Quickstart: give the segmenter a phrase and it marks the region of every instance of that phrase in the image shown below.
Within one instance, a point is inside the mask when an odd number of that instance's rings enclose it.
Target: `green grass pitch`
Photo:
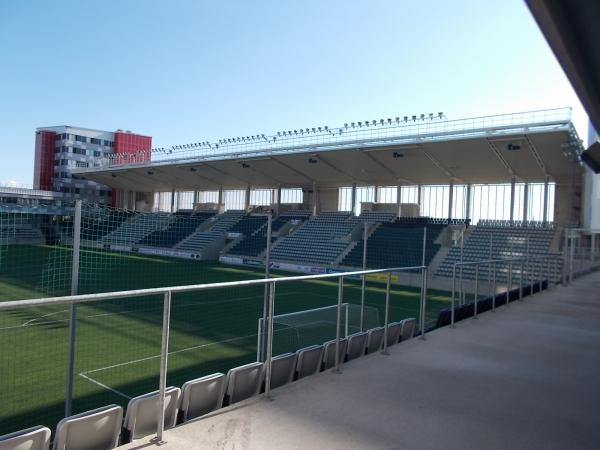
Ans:
[[[129,398],[155,390],[158,385],[163,301],[160,295],[92,303],[77,306],[77,333],[73,412],[80,412],[111,403],[126,405]],[[69,314],[69,305],[0,311],[0,434],[39,424],[53,428],[64,415]],[[229,368],[256,360],[257,322],[262,315],[264,287],[256,286],[173,295],[172,299],[168,381],[168,385],[181,386],[185,381],[215,372],[226,372]],[[223,264],[85,250],[81,252],[80,293],[100,292],[263,278],[262,269],[228,266]],[[6,246],[0,249],[0,301],[68,294],[70,286],[70,249],[46,246]],[[276,292],[275,315],[337,304],[337,280],[315,280],[280,284]],[[418,289],[393,285],[392,289],[390,315],[391,321],[418,316],[420,294]],[[297,332],[277,327],[274,339],[274,354],[295,350],[308,341],[299,342]],[[366,304],[379,310],[380,320],[384,317],[385,285],[370,281],[367,285]],[[434,323],[440,309],[447,307],[447,293],[428,291],[427,323]],[[346,280],[344,291],[344,302],[360,304],[361,291],[359,282]],[[315,341],[334,337],[334,326],[330,336],[314,335]]]

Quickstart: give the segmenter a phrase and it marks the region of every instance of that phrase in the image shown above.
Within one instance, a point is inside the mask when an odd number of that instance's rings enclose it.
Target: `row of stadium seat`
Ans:
[[[444,225],[428,225],[424,227],[397,221],[392,223],[381,224],[367,239],[367,255],[366,266],[373,269],[386,267],[419,266],[422,262],[423,244],[423,229],[427,226],[426,249],[426,264],[428,265],[441,247],[435,243]],[[343,259],[340,265],[352,267],[362,267],[363,263],[364,240],[361,239]]]
[[[123,444],[152,434],[156,431],[158,416],[158,390],[130,399],[123,419],[123,408],[117,405],[110,405],[62,419],[57,426],[52,450],[112,449],[119,445],[123,434]],[[229,369],[227,375],[217,373],[192,380],[183,384],[182,388],[168,387],[165,391],[165,429],[172,428],[178,423],[183,423],[257,395],[264,390],[265,376],[265,365],[260,361]],[[272,358],[271,371],[271,389],[276,388],[335,366],[336,340],[301,349],[293,353],[287,353]],[[384,335],[384,326],[354,334],[340,340],[340,363],[358,358],[365,354],[377,352],[382,346]],[[0,450],[48,450],[52,432],[47,427],[38,426],[0,437]],[[388,325],[387,346],[413,338],[416,320],[411,318]]]
[[[516,228],[520,227],[531,228],[554,228],[555,226],[553,222],[533,221],[514,221],[512,222],[508,220],[481,220],[478,222],[478,226],[484,227],[507,228]]]
[[[237,223],[244,218],[245,212],[241,210],[228,210],[223,213],[218,215],[213,218],[214,222],[207,230],[194,232],[177,244],[174,248],[181,250],[199,253],[220,238]]]
[[[139,245],[145,245],[155,247],[161,247],[168,248],[172,247],[195,231],[201,224],[215,215],[217,211],[205,212],[200,212],[193,214],[179,211],[173,215],[172,221],[163,229],[155,231],[151,233],[139,241]]]

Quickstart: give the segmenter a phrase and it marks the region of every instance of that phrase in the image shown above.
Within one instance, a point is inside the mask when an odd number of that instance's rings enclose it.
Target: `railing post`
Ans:
[[[164,294],[163,307],[163,318],[161,344],[160,366],[159,385],[158,413],[157,433],[156,440],[159,444],[165,442],[163,438],[165,414],[165,396],[167,379],[168,361],[168,348],[169,342],[170,320],[171,296],[171,291],[166,291]]]
[[[259,361],[264,361],[266,350],[266,345],[267,335],[266,329],[267,323],[266,318],[268,313],[269,291],[269,284],[265,284],[264,290],[263,309],[263,329],[261,335],[257,337],[259,341],[258,345]],[[272,228],[272,213],[268,214],[267,229],[267,237],[265,259],[265,278],[270,278],[270,258],[271,250]]]
[[[496,302],[496,293],[497,289],[496,280],[496,264],[494,261],[492,264],[493,273],[492,276],[493,295],[492,293],[492,311],[495,312]]]
[[[361,298],[360,321],[360,332],[364,331],[364,313],[366,290],[366,276],[364,273],[361,277]],[[363,238],[363,260],[362,269],[366,271],[367,249],[367,237],[368,223],[364,221]]]
[[[76,343],[77,305],[71,302],[70,308],[69,333],[67,367],[66,398],[65,396],[65,417],[72,416],[72,407]],[[73,223],[72,248],[71,289],[71,295],[77,295],[78,291],[79,266],[80,250],[81,226],[82,204],[82,200],[76,200],[75,203]]]
[[[520,267],[519,286],[519,300],[522,301],[523,301],[523,285],[524,267],[524,263],[522,259],[520,261]]]
[[[478,317],[477,315],[478,305],[479,281],[479,264],[475,264],[475,284],[474,291],[475,289],[474,304],[474,318],[477,319]]]
[[[454,329],[455,313],[455,302],[456,280],[456,262],[453,266],[452,281],[452,286],[451,307],[451,320],[450,327]]]
[[[573,281],[574,269],[574,256],[575,246],[572,240],[570,247],[569,262],[569,283],[570,285]]]
[[[422,275],[421,298],[421,339],[425,341],[425,329],[426,311],[427,297],[428,271],[427,267],[423,266],[422,270],[423,274]]]
[[[265,366],[266,370],[265,375],[265,397],[270,399],[271,382],[272,372],[272,361],[273,337],[273,330],[274,324],[273,324],[275,296],[275,292],[276,286],[275,282],[269,283],[268,316],[267,341]]]
[[[510,293],[512,286],[512,261],[509,260],[508,265],[508,274],[507,283],[506,302],[506,306],[510,305],[509,304],[510,298]]]
[[[391,279],[391,272],[388,272],[386,287],[386,299],[385,310],[384,339],[383,348],[381,353],[387,355],[389,354],[387,350],[388,338],[389,313],[390,301]]]
[[[341,373],[340,364],[340,341],[341,313],[341,309],[343,301],[343,297],[344,279],[341,275],[338,282],[338,299],[337,308],[336,331],[335,359],[335,367],[334,372],[339,374]]]

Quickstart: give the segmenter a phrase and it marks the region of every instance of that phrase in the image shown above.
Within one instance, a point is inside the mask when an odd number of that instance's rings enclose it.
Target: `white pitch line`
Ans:
[[[104,384],[97,381],[92,378],[87,376],[83,373],[79,373],[78,375],[99,386],[103,388],[111,391],[114,393],[127,399],[127,400],[131,400],[132,397],[129,396],[123,393]]]
[[[55,312],[46,314],[27,321],[20,325],[20,327],[24,327],[29,325],[38,320],[42,318],[61,313],[68,311],[68,309],[63,310],[57,311]]]

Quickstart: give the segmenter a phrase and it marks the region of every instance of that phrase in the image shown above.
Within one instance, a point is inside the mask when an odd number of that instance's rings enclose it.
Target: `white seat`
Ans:
[[[324,345],[323,360],[323,370],[335,367],[336,340],[326,342]],[[339,344],[339,355],[338,359],[340,364],[342,364],[346,353],[347,342],[346,338],[341,338]]]
[[[320,370],[324,350],[323,345],[316,345],[297,350],[296,374],[298,379],[315,374]]]
[[[0,437],[0,450],[48,450],[50,441],[51,431],[47,427],[41,426],[36,426],[26,429],[1,436]]]
[[[384,331],[384,327],[378,327],[368,330],[367,345],[366,344],[367,353],[374,353],[380,349],[383,341]]]
[[[271,389],[273,389],[291,382],[293,379],[296,366],[296,361],[297,357],[295,353],[286,353],[272,358],[271,369]]]
[[[53,445],[53,450],[77,450],[100,449],[112,449],[118,446],[123,416],[123,408],[116,405],[111,405],[85,412],[62,419],[58,424],[56,430]]]
[[[401,322],[395,322],[388,324],[387,341],[387,345],[390,346],[398,343],[400,338],[400,334],[402,326]]]
[[[414,333],[416,325],[416,318],[408,318],[401,321],[402,327],[401,325],[400,340],[401,342],[410,339],[414,336]]]
[[[349,361],[355,359],[364,355],[368,336],[367,332],[359,332],[348,336],[348,340],[346,352],[347,360]]]
[[[123,425],[128,435],[126,440],[131,441],[155,433],[157,428],[158,418],[159,392],[155,391],[131,399],[128,404]],[[179,388],[172,387],[168,387],[165,392],[165,416],[164,425],[165,429],[173,427],[176,422],[179,399],[181,391]]]
[[[182,395],[180,409],[180,414],[183,422],[205,415],[222,407],[226,378],[225,374],[219,373],[214,374],[188,381],[182,386]]]
[[[258,394],[260,390],[264,374],[264,365],[261,361],[252,363],[230,369],[227,375],[227,381],[226,394],[230,404],[238,402]]]

